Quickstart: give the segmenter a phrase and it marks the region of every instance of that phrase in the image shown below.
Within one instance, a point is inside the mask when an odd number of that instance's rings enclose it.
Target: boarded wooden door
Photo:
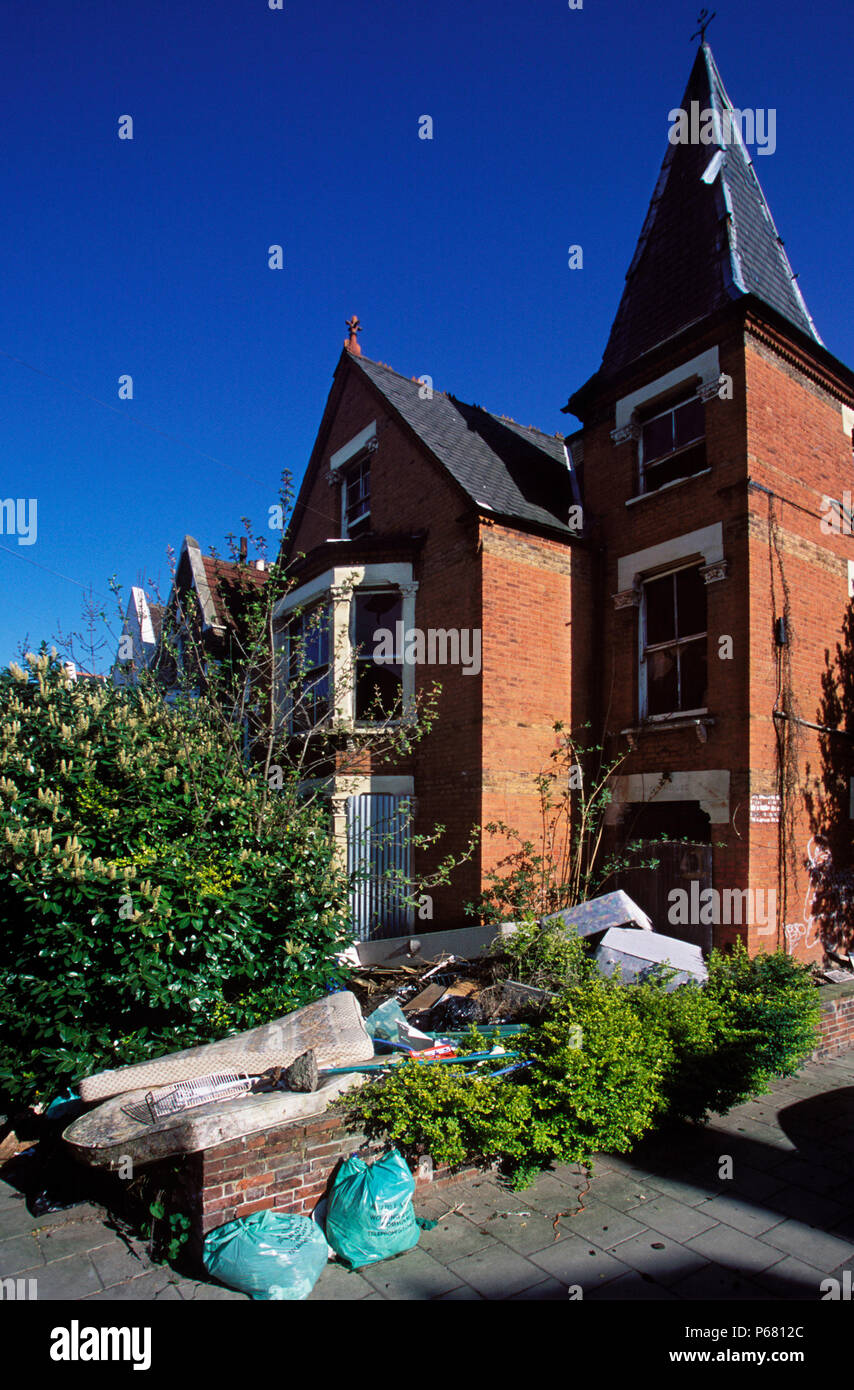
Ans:
[[[712,887],[712,847],[708,843],[665,841],[642,841],[642,857],[659,859],[656,869],[632,869],[621,872],[616,882],[652,919],[654,929],[663,934],[698,945],[707,955],[712,946],[712,926],[694,922],[683,924],[669,920],[673,900],[669,897],[673,889],[683,890],[691,901],[691,884],[696,881],[700,891]]]

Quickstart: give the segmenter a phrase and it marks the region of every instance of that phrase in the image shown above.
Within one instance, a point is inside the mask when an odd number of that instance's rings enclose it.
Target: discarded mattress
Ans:
[[[78,1088],[81,1100],[92,1102],[131,1091],[160,1087],[226,1070],[260,1075],[274,1067],[286,1067],[311,1048],[315,1051],[318,1067],[347,1066],[370,1060],[374,1053],[373,1042],[365,1027],[358,1001],[351,992],[341,991],[261,1026],[213,1043],[182,1050],[148,1062],[101,1072],[83,1079]]]
[[[651,920],[624,890],[618,890],[576,905],[541,919],[542,926],[563,924],[585,939],[603,934],[612,928],[632,928],[650,932],[654,929]]]
[[[699,946],[654,932],[644,932],[623,928],[611,928],[606,932],[594,953],[594,958],[605,975],[614,975],[619,967],[621,980],[625,983],[640,982],[657,966],[668,965],[678,972],[666,985],[668,992],[689,980],[702,985],[707,980],[707,971]]]
[[[224,1142],[323,1113],[335,1097],[365,1080],[361,1075],[327,1077],[316,1092],[310,1093],[279,1091],[247,1095],[224,1101],[216,1101],[148,1123],[132,1118],[122,1107],[144,1100],[145,1089],[114,1096],[70,1124],[62,1136],[76,1159],[96,1167],[118,1170],[130,1159],[135,1167],[161,1159],[201,1151]]]

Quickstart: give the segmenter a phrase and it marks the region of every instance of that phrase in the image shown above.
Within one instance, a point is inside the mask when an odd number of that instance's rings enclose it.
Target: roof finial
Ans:
[[[348,328],[350,335],[349,340],[345,342],[345,347],[352,355],[357,356],[361,355],[361,350],[356,335],[363,330],[357,315],[353,315],[352,318],[346,321],[344,325]]]
[[[712,21],[717,16],[715,11],[710,16],[706,7],[702,8],[697,20],[699,27],[698,31],[690,37],[692,41],[699,36],[701,44],[705,45],[706,39],[706,31]]]

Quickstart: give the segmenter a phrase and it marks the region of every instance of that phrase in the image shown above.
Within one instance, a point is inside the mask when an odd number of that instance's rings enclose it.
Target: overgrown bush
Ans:
[[[501,958],[513,980],[534,987],[557,992],[569,986],[598,977],[601,973],[592,957],[585,949],[581,938],[561,925],[542,925],[531,917],[526,917],[510,935],[497,937],[491,949],[493,954]]]
[[[713,950],[709,963],[708,996],[724,1006],[733,1025],[751,1038],[746,1048],[744,1094],[766,1091],[771,1078],[792,1074],[818,1044],[819,995],[812,978],[810,966],[800,963],[784,952],[762,953],[750,957],[742,942],[738,941],[732,951],[726,954]]]
[[[429,1153],[437,1165],[457,1167],[470,1162],[501,1160],[508,1166],[522,1166],[529,1158],[528,1147],[532,1117],[529,1087],[506,1079],[491,1080],[488,1075],[467,1075],[465,1065],[434,1065],[406,1062],[347,1097],[344,1103],[349,1119],[371,1136],[388,1139],[410,1158]]]
[[[566,988],[543,1023],[525,1041],[525,1056],[530,1059],[534,1150],[548,1161],[578,1162],[588,1159],[597,1151],[625,1152],[651,1127],[661,1107],[662,1084],[672,1060],[670,1046],[664,1030],[642,1026],[625,991],[605,981],[595,980]]]
[[[668,993],[656,981],[637,986],[628,986],[626,992],[643,1028],[661,1031],[667,1036],[672,1050],[672,1061],[662,1082],[662,1102],[660,1119],[702,1121],[711,1112],[723,1112],[745,1097],[745,1075],[750,1063],[745,1053],[751,1042],[734,1024],[724,1005],[705,990],[687,983]]]
[[[674,1063],[664,1082],[664,1114],[670,1119],[704,1120],[711,1113],[723,1113],[754,1095],[767,1091],[773,1078],[793,1073],[817,1045],[817,1027],[820,1005],[809,969],[782,952],[763,953],[751,958],[740,940],[728,955],[716,950],[710,956],[708,982],[703,989],[685,984],[669,994],[653,983],[628,990],[644,1026],[664,1030],[673,1048]]]
[[[101,1067],[122,1065],[249,1027],[310,1001],[344,980],[334,958],[346,941],[346,889],[333,860],[330,835],[319,804],[281,815],[265,784],[221,735],[219,723],[203,698],[170,706],[156,696],[124,687],[69,681],[61,665],[44,653],[28,657],[28,672],[14,665],[0,674],[0,1094],[25,1103]]]
[[[349,1119],[372,1137],[387,1137],[412,1156],[429,1151],[437,1164],[459,1165],[484,1159],[497,1159],[518,1186],[551,1162],[584,1162],[599,1150],[625,1152],[651,1125],[662,1104],[661,1087],[671,1056],[668,1040],[661,1029],[644,1030],[625,992],[598,979],[566,989],[542,1024],[524,1036],[524,1052],[530,1068],[503,1078],[467,1074],[464,1066],[405,1063],[344,1099]]]

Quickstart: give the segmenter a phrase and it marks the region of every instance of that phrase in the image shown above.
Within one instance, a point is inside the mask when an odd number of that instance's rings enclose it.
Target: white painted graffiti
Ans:
[[[831,849],[820,837],[812,836],[807,843],[805,861],[809,877],[804,903],[802,921],[785,925],[784,929],[789,953],[793,954],[801,940],[806,951],[817,949],[822,945],[822,925],[830,914],[840,923],[851,920],[851,911],[854,904],[854,874],[851,870],[834,868]]]

